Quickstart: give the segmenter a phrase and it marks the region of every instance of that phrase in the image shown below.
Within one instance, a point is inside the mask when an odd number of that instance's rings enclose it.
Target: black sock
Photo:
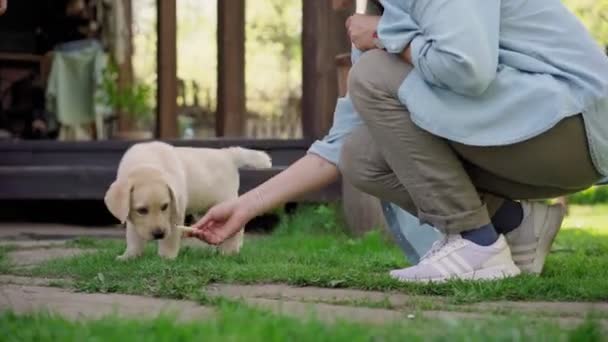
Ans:
[[[510,232],[516,228],[520,225],[523,219],[523,209],[520,203],[513,201],[509,200],[505,200],[501,207],[500,207],[492,218],[492,223],[496,229],[499,234],[506,234]]]
[[[498,240],[498,235],[493,225],[491,223],[478,228],[473,230],[462,232],[461,235],[464,239],[468,240],[478,245],[485,246],[493,245],[492,244]]]

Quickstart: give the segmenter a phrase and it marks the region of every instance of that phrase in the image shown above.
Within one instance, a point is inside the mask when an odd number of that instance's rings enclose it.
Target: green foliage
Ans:
[[[569,197],[569,202],[572,204],[589,205],[600,204],[604,204],[608,203],[608,186],[600,186],[596,187],[592,187],[586,190],[574,194]]]
[[[150,123],[153,116],[152,109],[150,102],[153,94],[150,86],[142,83],[136,83],[120,88],[118,82],[118,68],[115,63],[109,63],[108,67],[104,72],[102,86],[105,96],[101,100],[115,112],[119,112],[128,115],[130,119],[137,123],[145,125]]]
[[[339,211],[336,204],[328,205],[306,205],[299,207],[296,215],[289,215],[285,213],[281,213],[281,220],[275,234],[298,234],[302,233],[313,234],[322,234],[341,235],[345,233],[345,228],[340,216]]]
[[[282,0],[246,0],[246,7],[246,86],[247,112],[268,116],[277,116],[300,109],[296,101],[301,92],[302,66],[301,34],[302,26],[302,2]],[[217,73],[217,1],[179,0],[177,4],[177,55],[178,79],[185,81],[188,93],[197,92],[201,107],[213,111],[216,105]],[[134,34],[134,69],[138,79],[151,83],[156,80],[156,16],[154,0],[133,0],[135,29]],[[196,81],[200,88],[188,88],[192,81]]]
[[[601,46],[608,47],[608,0],[562,0],[582,21],[596,39]]]

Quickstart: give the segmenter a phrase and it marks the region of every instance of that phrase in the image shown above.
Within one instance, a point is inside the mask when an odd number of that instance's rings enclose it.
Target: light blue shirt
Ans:
[[[410,111],[412,120],[420,127],[440,137],[472,146],[494,146],[511,144],[523,141],[547,131],[564,118],[581,113],[584,119],[593,162],[600,173],[608,176],[608,58],[575,16],[558,0],[383,0],[385,10],[378,27],[378,37],[389,53],[399,53],[409,44],[411,48],[414,68],[404,80],[398,92],[399,99]],[[363,124],[349,98],[338,99],[332,129],[325,138],[314,143],[309,151],[337,165],[343,140],[356,127]],[[360,53],[353,50],[353,64]]]

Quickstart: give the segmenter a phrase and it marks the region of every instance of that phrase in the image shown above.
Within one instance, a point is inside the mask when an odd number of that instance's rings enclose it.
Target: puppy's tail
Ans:
[[[233,160],[238,167],[247,166],[255,168],[270,168],[272,164],[270,156],[265,152],[237,147],[230,147],[225,150],[231,155]]]

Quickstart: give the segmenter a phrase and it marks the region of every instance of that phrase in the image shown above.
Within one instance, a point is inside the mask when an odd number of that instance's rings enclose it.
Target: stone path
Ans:
[[[51,224],[40,224],[0,223],[0,241],[4,244],[10,244],[28,242],[42,244],[46,242],[59,242],[81,237],[104,238],[124,238],[124,230],[117,227],[78,227],[65,225]]]
[[[67,318],[75,319],[80,318],[101,318],[108,315],[115,314],[121,317],[152,318],[164,313],[173,315],[182,320],[192,320],[210,318],[213,314],[213,309],[201,306],[196,303],[187,301],[168,300],[148,297],[113,294],[91,294],[77,293],[67,290],[58,288],[26,285],[3,284],[0,288],[0,310],[10,309],[17,313],[27,313],[37,311],[43,311],[59,314]]]
[[[94,250],[86,250],[74,248],[54,246],[47,248],[23,249],[24,250],[18,249],[9,253],[9,262],[13,265],[23,267],[33,266],[49,259],[73,257],[74,256],[90,252],[94,252]]]
[[[336,290],[308,287],[304,288],[281,285],[215,285],[204,290],[210,295],[241,300],[250,305],[293,317],[300,318],[315,317],[329,323],[340,321],[347,321],[371,324],[382,324],[421,317],[426,318],[448,320],[471,319],[485,319],[489,316],[484,310],[492,309],[492,305],[503,305],[506,311],[513,309],[512,313],[522,310],[530,313],[532,308],[542,317],[551,318],[564,327],[576,326],[581,323],[588,310],[608,314],[608,304],[574,303],[515,303],[511,302],[491,303],[490,308],[475,303],[479,310],[463,311],[461,306],[458,310],[418,310],[415,306],[419,298],[398,294],[387,295],[382,293],[351,290]],[[73,292],[72,290],[49,286],[60,284],[69,287],[69,281],[62,280],[6,276],[0,276],[0,310],[9,309],[21,313],[42,311],[56,313],[71,319],[86,318],[98,318],[110,314],[115,314],[121,317],[151,318],[166,314],[170,314],[181,320],[193,320],[212,318],[215,310],[192,301],[184,301],[116,294],[93,294]],[[381,298],[380,295],[399,306],[392,308],[377,308],[364,306],[364,300]],[[575,311],[566,310],[568,304],[574,304]],[[608,329],[608,321],[602,319],[601,324]],[[358,299],[361,306],[354,305]],[[341,304],[330,304],[331,300]],[[547,311],[557,308],[556,312]]]
[[[384,324],[388,322],[421,317],[449,320],[470,319],[485,319],[490,315],[496,316],[521,313],[533,317],[548,318],[564,326],[579,325],[588,313],[594,312],[602,318],[600,323],[608,330],[608,303],[509,302],[490,302],[465,305],[452,305],[445,298],[413,296],[403,294],[343,289],[331,289],[307,287],[293,287],[285,285],[247,285],[215,284],[200,290],[211,296],[242,300],[251,305],[294,317],[305,318],[313,315],[327,322],[342,320],[372,324]],[[200,305],[194,302],[115,294],[98,294],[78,293],[71,290],[69,279],[45,279],[0,275],[0,310],[10,309],[19,313],[44,310],[54,312],[73,319],[101,317],[110,314],[134,317],[154,317],[164,313],[170,313],[183,320],[207,319],[214,316],[214,308]],[[98,238],[122,238],[122,230],[102,229],[92,230],[62,226],[52,229],[42,226],[14,226],[6,228],[0,225],[0,241],[16,248],[9,252],[9,260],[14,266],[27,267],[51,258],[73,256],[88,251],[65,246],[66,242],[76,237],[87,236]]]
[[[568,317],[583,317],[590,312],[602,313],[608,317],[608,303],[574,302],[514,302],[510,301],[490,302],[462,305],[449,304],[445,298],[421,296],[413,296],[397,293],[390,293],[374,291],[367,291],[348,289],[333,289],[309,287],[293,287],[285,285],[268,284],[262,285],[244,285],[214,284],[207,289],[208,294],[233,298],[258,298],[315,303],[331,303],[347,305],[351,305],[358,303],[376,306],[381,305],[397,310],[414,312],[420,307],[424,307],[426,311],[441,308],[464,312],[480,312],[495,313],[524,312],[528,314],[537,314],[545,316]]]

